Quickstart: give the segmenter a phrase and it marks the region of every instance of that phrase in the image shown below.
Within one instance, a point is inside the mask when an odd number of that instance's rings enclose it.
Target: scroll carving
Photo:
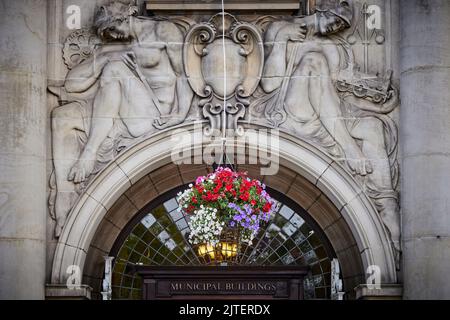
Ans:
[[[222,26],[222,14],[214,15],[208,22],[194,26],[186,36],[184,48],[184,65],[189,82],[193,90],[200,98],[198,106],[202,108],[202,114],[210,122],[206,129],[206,134],[210,135],[214,132],[226,130],[239,131],[238,120],[244,118],[246,110],[250,103],[248,99],[257,88],[262,72],[264,61],[264,51],[260,31],[253,25],[239,21],[234,17],[228,14],[223,15],[224,30]]]

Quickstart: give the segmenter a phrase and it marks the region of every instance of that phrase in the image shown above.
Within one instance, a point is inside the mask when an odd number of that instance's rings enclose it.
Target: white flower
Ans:
[[[188,238],[190,243],[195,244],[207,242],[213,244],[219,242],[219,236],[222,231],[224,223],[218,220],[218,218],[216,214],[217,210],[212,208],[202,206],[199,210],[195,211],[193,215],[188,223],[191,230],[191,232]]]

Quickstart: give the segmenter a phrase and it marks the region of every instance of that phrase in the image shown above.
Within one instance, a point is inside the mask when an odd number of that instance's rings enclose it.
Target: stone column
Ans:
[[[47,9],[46,0],[13,0],[0,3],[0,174],[0,299],[43,299],[45,286],[45,237],[46,215],[45,142],[46,120],[46,59],[47,30],[46,15]]]
[[[402,0],[400,4],[401,26],[402,33],[401,42],[401,119],[402,169],[402,207],[404,299],[450,299],[450,121],[450,0]]]

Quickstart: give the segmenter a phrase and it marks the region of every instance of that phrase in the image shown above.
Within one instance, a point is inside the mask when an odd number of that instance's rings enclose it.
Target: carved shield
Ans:
[[[230,95],[234,94],[237,87],[242,84],[245,78],[247,62],[246,58],[240,54],[241,46],[228,39],[216,39],[213,43],[209,44],[204,50],[206,52],[202,59],[201,72],[203,78],[206,85],[211,87],[216,94],[221,97],[230,97]]]
[[[249,97],[256,89],[261,77],[264,63],[263,44],[259,30],[253,25],[239,21],[229,14],[219,14],[212,17],[208,22],[199,24],[193,27],[186,36],[183,53],[185,72],[191,86],[195,93],[201,97],[207,97],[212,93],[218,97],[228,97],[235,94],[241,97]]]

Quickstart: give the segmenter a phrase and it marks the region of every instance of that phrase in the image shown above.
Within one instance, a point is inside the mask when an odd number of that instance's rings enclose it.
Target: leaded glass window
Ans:
[[[133,274],[131,269],[132,265],[183,266],[196,266],[210,263],[199,256],[186,239],[190,231],[188,224],[189,218],[178,211],[178,204],[175,197],[161,203],[148,212],[134,225],[123,243],[117,246],[118,251],[114,261],[113,276],[113,299],[140,299],[142,283],[140,277]],[[324,299],[330,297],[330,279],[331,259],[321,238],[303,218],[300,214],[285,204],[277,201],[276,212],[267,225],[262,228],[251,246],[244,245],[235,264],[262,266],[298,265],[310,267],[310,273],[304,282],[305,288],[305,299]]]

